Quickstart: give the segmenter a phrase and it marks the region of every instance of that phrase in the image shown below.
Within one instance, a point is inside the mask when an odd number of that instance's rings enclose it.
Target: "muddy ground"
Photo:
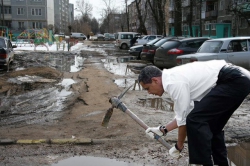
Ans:
[[[119,110],[115,110],[110,120],[108,128],[101,127],[101,123],[106,110],[110,107],[109,98],[120,93],[137,78],[137,74],[130,70],[127,74],[114,74],[114,71],[109,70],[109,65],[116,65],[118,69],[124,67],[119,63],[109,63],[112,59],[128,56],[127,52],[120,52],[112,48],[98,48],[98,45],[85,42],[83,44],[84,50],[73,51],[69,53],[58,52],[54,53],[43,52],[34,54],[30,52],[18,52],[15,64],[9,72],[0,72],[0,120],[0,139],[46,139],[69,138],[88,138],[106,141],[91,145],[79,145],[65,144],[61,145],[51,144],[21,145],[17,144],[0,146],[0,165],[6,165],[10,166],[15,165],[50,165],[61,160],[69,157],[82,155],[112,158],[140,165],[184,165],[188,158],[187,145],[182,153],[183,157],[177,160],[168,155],[168,150],[157,142],[146,137],[143,129],[128,116]],[[140,90],[137,85],[134,90],[132,87],[123,98],[122,101],[141,119],[150,126],[157,126],[165,123],[171,120],[174,116],[173,111],[159,99],[154,96],[148,95],[147,92]],[[77,72],[59,71],[55,64],[51,66],[46,60],[57,55],[65,57],[69,61],[75,58],[76,55],[84,59],[82,69]],[[28,76],[38,76],[37,81],[27,82],[18,82],[15,78]],[[170,144],[174,145],[176,138],[176,130],[167,135],[167,140]],[[65,88],[60,84],[63,79],[71,79],[76,82]],[[58,99],[58,94],[65,89],[71,93]],[[104,54],[85,47],[107,50]],[[121,85],[117,84],[117,80],[122,80],[125,82]],[[240,139],[230,139],[230,142],[238,142]],[[145,104],[149,97],[155,100],[149,100],[150,104]],[[42,59],[38,56],[46,54]]]

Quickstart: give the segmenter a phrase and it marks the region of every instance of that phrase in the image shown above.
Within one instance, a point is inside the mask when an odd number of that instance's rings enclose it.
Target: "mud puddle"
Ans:
[[[50,87],[42,89],[30,91],[30,92],[20,95],[0,98],[2,103],[1,107],[0,126],[11,125],[16,125],[14,124],[24,125],[38,123],[51,123],[57,119],[62,115],[62,112],[66,106],[67,100],[73,94],[69,90],[71,85],[75,83],[75,81],[70,79],[64,79],[62,82],[56,85],[58,87]],[[33,76],[31,80],[31,78],[27,76],[20,78],[12,78],[12,83],[16,82],[17,84],[21,84],[26,89],[31,86],[32,82],[37,81]]]
[[[119,161],[115,159],[103,158],[99,157],[83,156],[76,156],[78,157],[73,157],[63,160],[62,160],[57,163],[50,165],[53,166],[70,166],[68,165],[80,166],[84,165],[91,166],[95,166],[100,165],[105,166],[109,166],[113,165],[118,166],[146,166],[145,164],[141,164],[130,162]]]
[[[144,99],[139,99],[138,104],[142,106],[143,107],[153,108],[154,109],[166,111],[173,111],[173,103],[170,99],[164,98],[165,99],[161,98],[148,98]]]
[[[14,64],[15,65],[11,66],[13,70],[22,70],[29,67],[44,66],[50,67],[62,72],[76,72],[81,70],[83,66],[83,63],[86,58],[85,58],[79,54],[77,54],[69,52],[19,52],[15,54],[15,59]]]
[[[122,79],[117,79],[113,82],[116,83],[119,87],[123,87],[126,88],[133,84],[132,88],[130,89],[135,90],[142,90],[142,88],[139,83],[135,80],[137,80],[137,78],[126,78],[128,79],[120,78]]]
[[[228,150],[228,154],[229,162],[230,162],[232,166],[249,166],[250,164],[250,142],[244,142],[246,143],[241,143],[235,146],[231,146],[227,148]]]

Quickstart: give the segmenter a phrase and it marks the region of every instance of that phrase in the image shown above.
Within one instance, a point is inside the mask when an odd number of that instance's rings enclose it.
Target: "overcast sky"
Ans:
[[[92,4],[93,7],[92,16],[98,19],[102,18],[101,17],[101,13],[103,11],[101,10],[105,8],[105,4],[103,0],[89,0],[85,0],[86,3],[88,1],[88,3]],[[113,0],[111,1],[115,4],[111,5],[113,6],[118,10],[122,10],[122,9],[124,5],[124,0]],[[76,1],[78,0],[69,0],[69,4],[70,3],[74,4],[74,8],[76,8]],[[75,13],[74,15],[76,16],[80,13],[76,11],[73,13]],[[134,0],[129,0],[128,3],[129,4]]]

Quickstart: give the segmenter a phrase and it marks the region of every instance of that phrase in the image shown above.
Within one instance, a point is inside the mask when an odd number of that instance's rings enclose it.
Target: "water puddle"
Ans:
[[[76,55],[74,57],[70,56],[67,57],[63,56],[52,56],[50,57],[50,61],[48,62],[48,66],[56,69],[62,72],[77,72],[81,70],[83,66],[84,60],[87,59],[80,56]]]
[[[135,163],[131,163],[120,161],[118,161],[114,159],[103,158],[99,157],[83,156],[76,156],[78,157],[73,157],[63,160],[62,160],[57,163],[50,165],[53,166],[70,166],[68,165],[81,166],[85,165],[88,166],[100,166],[98,165],[105,166],[147,166],[144,164]]]
[[[59,83],[57,87],[45,88],[41,90],[36,90],[20,95],[15,96],[11,96],[7,98],[1,98],[1,108],[2,108],[1,112],[2,116],[0,118],[0,125],[4,126],[5,125],[10,125],[18,123],[23,125],[27,124],[42,123],[47,122],[52,122],[57,119],[62,115],[62,112],[65,108],[65,103],[72,94],[70,90],[71,85],[75,83],[75,81],[71,79],[65,79],[60,83]],[[22,77],[18,77],[9,79],[8,81],[14,84],[18,84],[23,89],[32,89],[32,82],[52,82],[55,80],[45,79],[41,77],[33,76],[27,76]]]
[[[103,113],[103,111],[95,111],[90,113],[84,116],[87,116],[85,117],[97,115]]]
[[[228,150],[228,155],[229,161],[231,164],[231,166],[249,166],[250,164],[250,143],[248,142],[244,142],[246,143],[241,143],[235,146],[231,146],[227,148]]]
[[[137,90],[142,90],[142,87],[137,83],[136,79],[131,78],[131,79],[129,78],[127,79],[117,79],[113,82],[116,84],[120,87],[124,87],[124,88],[128,87],[133,84],[132,88],[130,89]]]
[[[87,59],[83,57],[79,54],[72,54],[63,52],[63,53],[44,52],[40,52],[26,53],[21,52],[16,54],[15,55],[16,62],[20,59],[18,66],[15,70],[22,70],[29,67],[38,66],[47,66],[55,69],[62,72],[77,72],[81,70],[83,66],[84,60]]]
[[[140,63],[135,60],[136,57],[132,56],[124,56],[120,57],[109,57],[105,59],[102,59],[103,64],[104,62],[104,67],[110,72],[117,75],[121,75],[123,76],[127,75],[132,76],[139,73],[144,67],[148,65],[149,64],[144,63]]]
[[[147,107],[161,110],[168,111],[173,111],[173,103],[170,99],[166,98],[147,98],[145,99],[139,99],[138,104],[144,107]]]

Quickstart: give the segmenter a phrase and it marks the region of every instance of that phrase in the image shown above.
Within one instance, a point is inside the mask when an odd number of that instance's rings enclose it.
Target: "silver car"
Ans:
[[[176,58],[177,64],[178,65],[180,65],[196,61],[205,61],[217,59],[218,60],[224,59],[225,61],[236,65],[241,66],[247,69],[250,69],[250,37],[232,37],[228,38],[221,38],[209,40],[205,41],[200,47],[196,53],[179,56]]]
[[[0,68],[4,69],[5,70],[9,70],[9,64],[13,62],[14,58],[14,52],[13,48],[17,48],[16,47],[14,44],[12,47],[12,44],[9,39],[4,37],[0,37]]]

